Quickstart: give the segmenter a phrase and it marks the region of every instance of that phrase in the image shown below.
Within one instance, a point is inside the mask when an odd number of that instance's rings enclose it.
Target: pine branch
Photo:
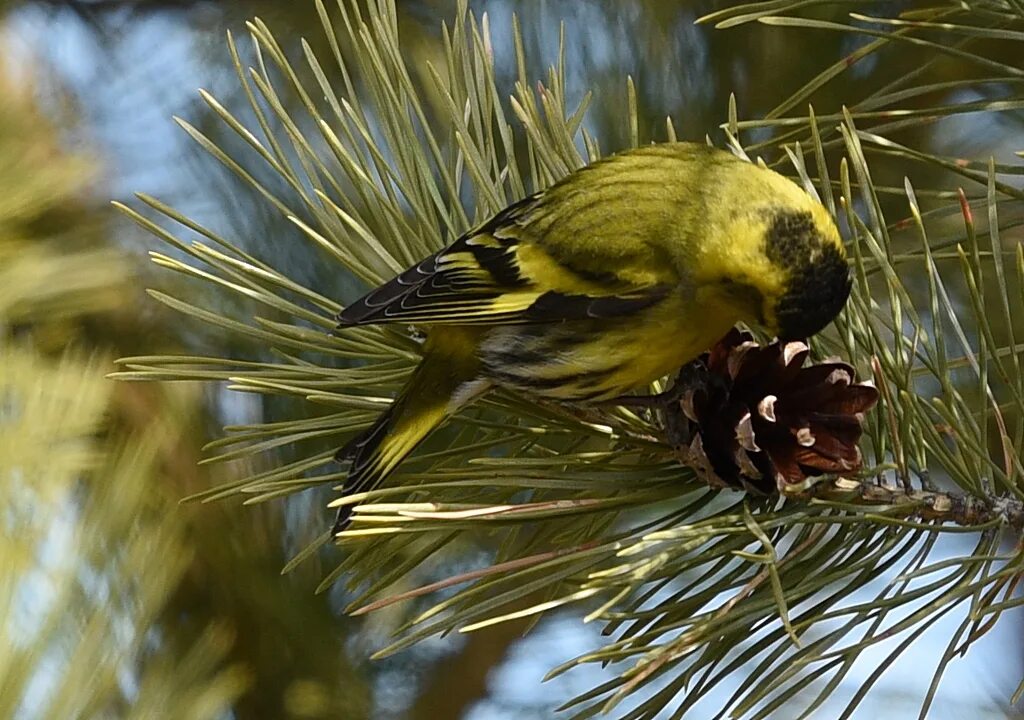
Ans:
[[[845,478],[836,478],[821,481],[807,492],[793,495],[793,499],[810,502],[825,501],[846,507],[863,507],[884,509],[889,518],[896,514],[929,522],[950,523],[973,529],[1008,526],[1019,534],[1024,532],[1024,502],[1014,497],[969,494],[961,491],[941,491],[923,488],[909,489],[903,484]]]
[[[766,485],[758,466],[773,465],[773,455],[787,452],[777,439],[759,437],[758,426],[780,427],[795,422],[786,433],[792,450],[799,446],[805,454],[825,439],[830,447],[822,469],[829,469],[846,442],[850,471],[859,471],[859,455],[854,444],[860,433],[842,439],[830,436],[828,424],[845,419],[847,427],[860,425],[864,409],[874,405],[880,395],[872,386],[854,383],[852,366],[829,361],[802,368],[809,349],[802,342],[757,346],[748,334],[733,332],[708,353],[680,370],[671,388],[657,395],[621,398],[624,405],[658,412],[660,432],[644,437],[620,431],[624,441],[656,442],[673,449],[675,455],[713,488],[733,488],[774,495],[805,502],[829,502],[847,509],[884,506],[888,517],[899,515],[931,522],[950,523],[973,528],[1008,525],[1020,533],[1024,528],[1024,499],[995,493],[979,483],[979,491],[968,493],[961,490],[939,491],[924,475],[916,488],[908,474],[897,469],[896,480],[890,484],[879,471],[870,479],[834,475],[821,478],[788,477],[786,472],[775,467],[777,486]],[[788,403],[790,391],[800,395],[802,408],[787,408],[789,418],[778,413]],[[799,367],[789,386],[780,383],[773,373],[792,370]],[[832,406],[846,406],[830,419],[822,403],[827,399]],[[824,371],[838,382],[811,383],[803,376],[825,377]],[[805,417],[816,416],[819,437],[815,437]],[[883,398],[889,394],[876,360],[876,376],[881,382]],[[746,372],[742,390],[732,387],[734,378]],[[722,424],[722,416],[731,414],[740,422]],[[776,358],[774,363],[765,366],[764,357]],[[720,358],[717,365],[709,363],[708,356]],[[724,456],[734,460],[733,467],[723,462]],[[804,455],[804,465],[815,460]]]

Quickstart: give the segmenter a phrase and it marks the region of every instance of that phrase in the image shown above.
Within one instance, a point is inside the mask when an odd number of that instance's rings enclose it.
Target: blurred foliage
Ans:
[[[0,379],[0,491],[3,495],[2,596],[0,671],[0,716],[24,718],[91,717],[148,717],[215,718],[230,706],[247,682],[242,668],[224,663],[232,641],[228,629],[209,624],[183,654],[166,653],[155,622],[190,563],[183,521],[167,511],[174,499],[161,484],[160,456],[182,422],[182,400],[169,395],[143,427],[119,427],[109,416],[116,402],[114,388],[103,376],[104,359],[88,346],[87,321],[121,312],[129,294],[129,271],[121,256],[103,246],[91,209],[80,198],[91,175],[91,160],[61,151],[54,129],[40,115],[24,88],[4,81],[0,128]]]

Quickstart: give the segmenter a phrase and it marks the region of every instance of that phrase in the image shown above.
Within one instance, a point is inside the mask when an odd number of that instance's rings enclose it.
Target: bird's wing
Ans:
[[[656,251],[634,240],[624,254],[622,241],[615,238],[594,237],[583,252],[569,252],[547,240],[553,233],[543,231],[549,219],[542,192],[510,206],[486,223],[348,306],[338,317],[340,327],[391,322],[442,324],[505,324],[540,323],[626,315],[652,305],[666,296],[678,281],[670,265],[656,255]]]

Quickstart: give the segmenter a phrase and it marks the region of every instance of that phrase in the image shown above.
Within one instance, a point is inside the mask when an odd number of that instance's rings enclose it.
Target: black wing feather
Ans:
[[[419,307],[424,307],[451,304],[454,312],[465,302],[466,307],[498,298],[502,292],[495,292],[496,287],[514,287],[526,284],[517,271],[512,251],[514,240],[497,240],[493,234],[515,224],[538,200],[540,193],[535,193],[505,208],[481,226],[462,236],[448,247],[422,261],[348,306],[338,316],[339,327],[403,320],[414,322],[419,319],[414,311]],[[465,273],[445,268],[445,261],[454,254],[470,252],[480,267],[490,273],[493,283],[481,283],[479,279],[465,278]],[[494,239],[499,247],[471,244],[471,239],[484,234]],[[390,314],[385,308],[396,303]]]
[[[339,327],[391,322],[426,323],[454,322],[468,324],[541,323],[612,317],[633,313],[657,303],[669,293],[668,285],[622,288],[622,292],[596,296],[539,289],[532,302],[527,293],[525,306],[523,292],[531,289],[530,279],[522,275],[517,256],[525,216],[536,205],[539,195],[533,195],[503,210],[486,223],[455,241],[452,245],[425,259],[345,308],[338,316]],[[583,280],[605,283],[614,287],[618,280],[614,274],[598,277],[574,268],[562,258],[550,260]],[[498,301],[507,294],[514,299],[509,308],[487,308],[490,303]]]

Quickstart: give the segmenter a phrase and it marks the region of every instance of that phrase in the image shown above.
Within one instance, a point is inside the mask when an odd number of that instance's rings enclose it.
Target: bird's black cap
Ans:
[[[822,237],[810,214],[803,213],[780,213],[774,218],[767,237],[767,253],[772,260],[789,271],[787,289],[774,308],[780,339],[789,340],[808,338],[825,328],[843,309],[851,291],[852,283],[849,267],[840,247]]]

